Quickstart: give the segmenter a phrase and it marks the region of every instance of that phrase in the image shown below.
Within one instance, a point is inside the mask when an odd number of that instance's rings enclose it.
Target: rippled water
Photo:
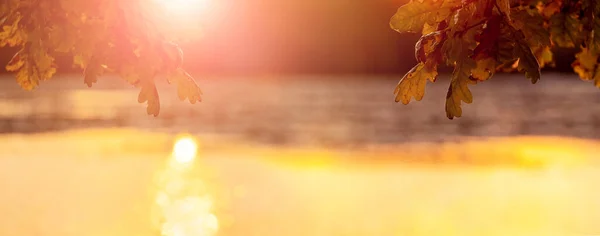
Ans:
[[[162,109],[158,118],[145,115],[145,106],[137,103],[137,91],[125,86],[116,78],[104,78],[94,89],[87,88],[77,76],[64,76],[54,81],[44,82],[36,92],[21,91],[10,77],[2,81],[2,91],[0,95],[0,132],[35,132],[87,127],[131,127],[171,132],[187,131],[198,134],[222,135],[242,140],[272,144],[291,144],[337,146],[347,146],[380,143],[393,143],[409,141],[433,141],[446,140],[458,136],[552,135],[597,138],[600,133],[600,91],[591,84],[583,82],[572,75],[546,74],[538,84],[532,85],[521,75],[496,76],[493,80],[472,87],[476,102],[464,106],[464,117],[450,121],[445,117],[444,104],[447,81],[441,80],[435,84],[428,84],[425,100],[405,105],[394,103],[392,92],[400,76],[350,76],[326,77],[310,76],[255,78],[199,78],[205,95],[202,103],[193,105],[179,101],[172,86],[160,85]]]
[[[541,168],[528,168],[515,163],[511,166],[501,165],[475,166],[461,161],[456,165],[440,162],[427,165],[411,165],[401,154],[390,153],[391,160],[382,165],[372,162],[377,153],[356,152],[352,154],[322,149],[246,148],[234,144],[218,149],[200,149],[195,161],[179,163],[176,152],[170,158],[169,147],[158,148],[171,139],[170,135],[114,129],[102,129],[42,134],[14,135],[0,135],[0,211],[4,213],[0,221],[0,235],[96,236],[115,235],[134,235],[199,236],[218,228],[217,236],[328,236],[332,235],[365,236],[375,235],[424,236],[438,235],[451,236],[477,235],[496,236],[541,236],[600,235],[600,166],[592,162],[597,156],[597,142],[587,145],[576,144],[565,138],[544,141],[555,145],[555,149],[540,149],[552,152],[541,160],[551,165]],[[483,150],[501,148],[518,152],[512,144],[506,142],[469,144]],[[469,153],[493,162],[498,158],[515,158],[508,152],[499,157],[490,156],[483,152],[474,151]],[[530,140],[510,139],[531,147],[530,151],[540,150]],[[453,153],[443,148],[443,156],[452,158]],[[574,150],[586,151],[593,155],[587,157]]]

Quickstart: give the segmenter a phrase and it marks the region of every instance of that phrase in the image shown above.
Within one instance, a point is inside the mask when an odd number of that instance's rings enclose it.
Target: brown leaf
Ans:
[[[98,57],[92,57],[90,61],[84,71],[84,82],[88,87],[92,87],[92,84],[97,82],[97,77],[103,74],[104,69]]]
[[[150,81],[144,81],[144,82],[141,87],[141,90],[138,96],[138,102],[141,103],[147,102],[147,114],[149,115],[158,116],[158,115],[160,111],[160,105],[159,96],[155,85],[153,80],[148,80]]]
[[[516,38],[516,42],[514,50],[515,50],[515,56],[519,57],[518,64],[518,70],[522,72],[524,71],[527,78],[529,78],[534,85],[541,77],[540,65],[537,59],[529,46],[526,42],[523,33],[520,31],[515,31],[514,33]]]
[[[462,117],[462,112],[461,103],[464,102],[469,104],[473,102],[473,97],[471,92],[469,88],[468,89],[468,84],[475,84],[476,82],[470,79],[471,71],[475,66],[471,58],[466,58],[465,60],[457,62],[457,63],[453,72],[450,86],[449,86],[446,98],[446,114],[448,118],[452,120],[455,117]]]
[[[581,43],[583,35],[580,35],[583,28],[582,23],[578,20],[576,15],[568,13],[561,13],[556,14],[551,17],[550,22],[550,27],[551,41],[560,47],[572,48]]]
[[[526,40],[530,46],[534,46],[539,47],[544,46],[548,46],[551,44],[550,39],[550,35],[548,27],[546,26],[542,15],[536,11],[529,11],[525,9],[520,9],[518,10],[512,11],[513,25],[517,29],[522,31],[526,38]]]
[[[460,117],[462,114],[461,102],[472,103],[473,97],[467,85],[477,82],[471,79],[471,74],[476,65],[475,61],[471,58],[475,42],[474,37],[475,32],[468,32],[468,34],[462,36],[458,35],[447,40],[446,41],[442,50],[446,52],[447,58],[447,62],[450,62],[454,67],[446,98],[446,114],[449,119],[453,119],[455,117]]]

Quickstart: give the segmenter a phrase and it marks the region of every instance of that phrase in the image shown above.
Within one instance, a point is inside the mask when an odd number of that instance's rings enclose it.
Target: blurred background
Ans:
[[[428,84],[424,100],[406,105],[394,103],[393,90],[400,79],[415,63],[413,47],[419,35],[397,33],[389,28],[388,21],[404,0],[289,0],[187,0],[172,13],[186,39],[182,44],[186,69],[194,75],[204,92],[203,102],[193,105],[177,100],[176,87],[158,81],[162,112],[158,117],[146,116],[145,105],[137,103],[138,91],[117,77],[105,76],[91,89],[84,84],[81,72],[70,68],[70,59],[59,59],[59,74],[32,92],[20,90],[12,74],[0,73],[0,211],[8,216],[0,221],[2,235],[279,235],[600,235],[600,165],[599,156],[600,116],[600,91],[591,84],[581,81],[572,71],[573,51],[555,51],[557,66],[542,71],[542,80],[533,86],[522,74],[498,74],[491,80],[471,87],[475,103],[463,105],[463,117],[451,121],[445,117],[444,106],[449,75],[443,73],[435,84]],[[185,168],[172,164],[181,162],[172,151],[172,145],[186,133],[199,148],[193,161],[184,159]],[[5,65],[16,50],[0,48],[0,64]],[[181,9],[196,9],[184,14]]]

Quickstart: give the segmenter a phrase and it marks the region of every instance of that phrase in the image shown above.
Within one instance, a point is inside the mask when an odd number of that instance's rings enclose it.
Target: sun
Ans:
[[[161,7],[163,7],[170,15],[187,16],[195,15],[207,10],[208,4],[210,0],[155,0],[160,3]]]
[[[149,14],[154,18],[155,24],[160,30],[174,38],[179,42],[197,39],[204,34],[206,28],[215,27],[221,17],[222,7],[221,3],[217,0],[149,0],[156,4],[148,4],[151,8]],[[130,0],[121,0],[125,2]]]

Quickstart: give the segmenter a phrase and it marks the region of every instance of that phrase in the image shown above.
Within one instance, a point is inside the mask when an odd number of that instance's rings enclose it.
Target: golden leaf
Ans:
[[[455,66],[451,77],[451,81],[446,98],[446,114],[449,119],[462,116],[461,102],[472,103],[473,99],[472,94],[468,88],[468,84],[473,84],[477,82],[471,79],[471,72],[476,67],[476,63],[471,57],[475,43],[473,39],[475,32],[467,32],[467,34],[462,37],[458,36],[446,40],[442,50],[446,52],[447,58],[447,63]]]
[[[419,63],[408,72],[400,81],[396,87],[394,93],[396,102],[401,102],[406,105],[410,102],[412,97],[414,97],[416,101],[420,101],[424,96],[427,80],[434,81],[438,74],[437,70],[429,70],[425,67],[424,63]]]
[[[399,32],[422,32],[423,28],[426,23],[432,25],[445,19],[452,13],[452,8],[460,6],[460,1],[450,0],[439,1],[431,0],[418,1],[412,0],[410,2],[400,7],[390,21],[390,27]]]
[[[193,104],[202,101],[201,94],[202,96],[202,91],[193,78],[193,77],[186,72],[182,69],[179,69],[170,75],[168,79],[169,83],[177,83],[177,91],[179,99],[183,101],[187,99]]]
[[[597,72],[598,72],[598,60],[599,54],[587,48],[582,48],[580,52],[575,55],[576,59],[572,64],[574,71],[578,74],[581,79],[586,80],[595,80],[599,76]]]
[[[495,73],[496,67],[496,60],[490,57],[482,59],[476,60],[476,65],[471,71],[472,74],[471,77],[480,81],[484,81],[488,79]]]

